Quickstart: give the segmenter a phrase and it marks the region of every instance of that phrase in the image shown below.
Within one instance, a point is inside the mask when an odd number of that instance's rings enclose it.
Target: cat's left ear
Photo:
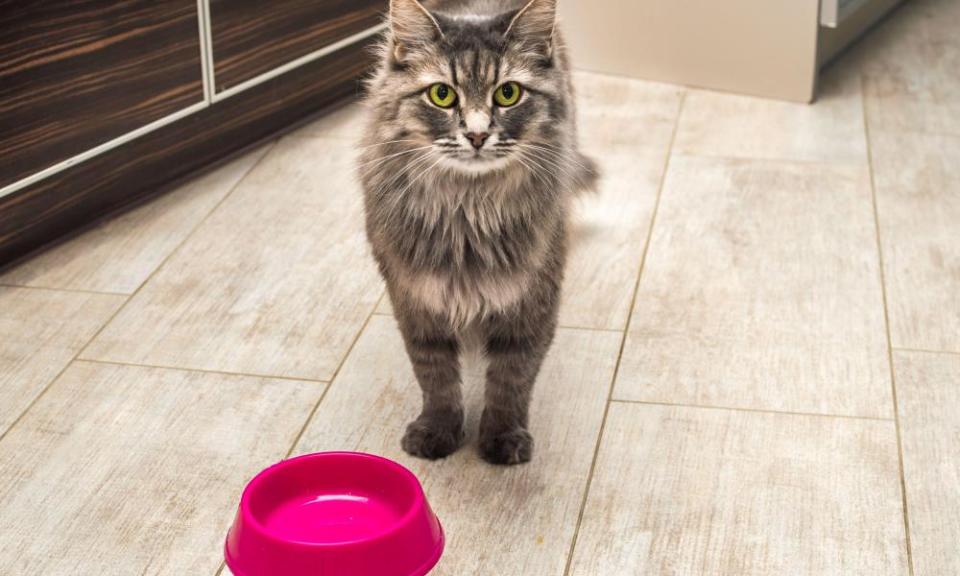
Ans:
[[[557,16],[557,0],[530,0],[512,19],[505,34],[506,36],[532,45],[542,52],[548,58],[552,55]]]
[[[390,0],[390,25],[392,34],[394,59],[399,62],[404,61],[409,53],[442,37],[443,33],[437,21],[429,11],[417,0]]]

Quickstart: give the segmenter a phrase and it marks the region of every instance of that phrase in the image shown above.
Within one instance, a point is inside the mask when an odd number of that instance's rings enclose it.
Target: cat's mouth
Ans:
[[[498,147],[488,146],[479,149],[449,146],[442,146],[443,163],[446,168],[456,171],[466,172],[475,174],[502,168],[508,163],[509,152]]]
[[[472,174],[477,174],[499,170],[505,167],[509,162],[508,155],[488,150],[479,150],[461,151],[455,155],[447,155],[446,166],[452,170]]]

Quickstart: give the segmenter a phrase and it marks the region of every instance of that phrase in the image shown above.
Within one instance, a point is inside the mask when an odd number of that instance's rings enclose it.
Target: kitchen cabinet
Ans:
[[[360,92],[360,80],[372,63],[371,47],[382,27],[389,0],[88,0],[49,0],[33,2],[0,1],[0,267],[57,238],[163,190]]]

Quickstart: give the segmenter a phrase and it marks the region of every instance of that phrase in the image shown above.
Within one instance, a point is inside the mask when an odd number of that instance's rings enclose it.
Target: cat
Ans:
[[[593,188],[598,173],[594,163],[577,150],[575,110],[568,57],[556,26],[556,0],[449,0],[443,1],[391,0],[386,33],[378,50],[379,63],[367,84],[370,115],[357,170],[363,187],[367,236],[386,286],[400,330],[423,395],[422,413],[407,428],[401,443],[406,453],[431,460],[445,457],[456,451],[464,441],[464,414],[459,356],[470,341],[478,341],[487,360],[485,406],[480,420],[479,451],[489,463],[511,465],[530,461],[534,448],[527,415],[535,380],[555,334],[567,248],[568,211],[572,196]]]

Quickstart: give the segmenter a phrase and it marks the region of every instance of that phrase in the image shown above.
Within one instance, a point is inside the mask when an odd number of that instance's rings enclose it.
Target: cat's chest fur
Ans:
[[[520,301],[535,279],[547,255],[552,235],[557,234],[560,214],[532,198],[521,188],[505,191],[463,187],[458,189],[424,188],[410,198],[390,227],[396,233],[386,245],[390,271],[410,299],[430,312],[446,318],[454,326],[465,326],[484,315],[505,312]]]

